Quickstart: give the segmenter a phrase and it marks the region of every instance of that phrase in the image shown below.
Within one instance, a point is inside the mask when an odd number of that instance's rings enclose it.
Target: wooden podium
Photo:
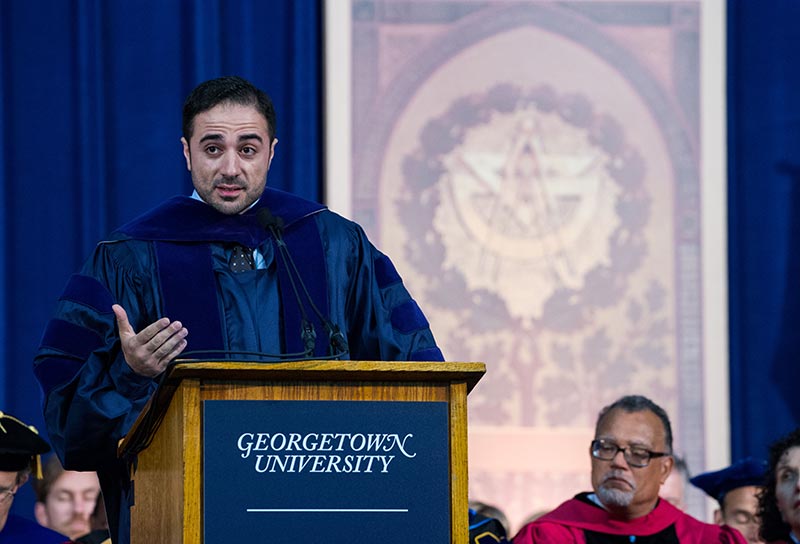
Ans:
[[[485,365],[480,363],[315,361],[268,363],[232,362],[178,362],[167,371],[159,387],[119,448],[120,455],[129,459],[135,458],[135,504],[131,511],[131,543],[136,544],[151,544],[155,542],[198,544],[204,540],[204,435],[203,406],[208,401],[265,401],[282,402],[284,407],[288,401],[336,401],[339,406],[357,406],[351,401],[434,404],[445,407],[444,430],[449,448],[450,542],[460,544],[468,542],[467,395],[485,373]],[[419,487],[424,482],[410,481],[403,485]]]

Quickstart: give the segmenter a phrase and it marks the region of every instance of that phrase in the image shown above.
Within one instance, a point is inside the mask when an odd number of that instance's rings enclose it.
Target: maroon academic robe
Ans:
[[[736,530],[727,526],[720,526],[704,523],[682,512],[666,501],[660,500],[653,512],[633,520],[625,520],[612,517],[609,513],[588,499],[588,493],[583,493],[564,503],[554,510],[522,528],[513,540],[513,544],[626,544],[630,543],[641,544],[748,544],[743,536]]]

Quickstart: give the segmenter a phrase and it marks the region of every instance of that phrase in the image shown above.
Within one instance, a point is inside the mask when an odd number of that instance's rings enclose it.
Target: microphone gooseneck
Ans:
[[[275,240],[281,257],[287,270],[287,274],[301,314],[301,337],[307,353],[311,355],[314,349],[316,334],[313,325],[307,316],[304,305],[297,288],[298,283],[314,313],[322,324],[329,336],[329,354],[334,357],[338,357],[347,353],[349,348],[344,335],[336,324],[322,314],[314,302],[307,289],[304,282],[283,238],[282,233],[284,222],[282,218],[273,214],[270,209],[265,207],[257,211],[257,219],[263,228],[270,232]]]

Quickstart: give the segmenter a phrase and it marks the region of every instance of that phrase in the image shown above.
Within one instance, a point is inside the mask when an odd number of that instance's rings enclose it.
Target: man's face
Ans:
[[[757,517],[758,507],[758,500],[757,495],[761,489],[756,486],[746,486],[730,490],[723,498],[723,508],[714,512],[715,522],[719,524],[726,524],[739,530],[748,542],[752,544],[759,544],[765,542],[759,538],[759,522]]]
[[[190,143],[182,139],[187,167],[190,171],[195,189],[203,200],[222,213],[230,215],[237,214],[245,210],[261,196],[266,185],[267,174],[273,157],[277,138],[270,142],[266,118],[254,107],[228,103],[222,103],[196,116],[193,121],[193,129]]]
[[[94,472],[86,472],[64,471],[52,485],[47,495],[45,503],[37,502],[35,506],[35,515],[39,524],[54,530],[70,538],[75,539],[90,532],[90,517],[95,505],[100,489],[98,478]]]
[[[673,461],[670,456],[652,458],[647,467],[630,467],[620,450],[611,460],[602,460],[592,457],[592,483],[595,493],[606,508],[613,513],[631,519],[645,515],[653,509],[657,501],[660,487],[665,481],[671,470]],[[622,448],[637,446],[656,452],[666,452],[664,428],[658,416],[648,410],[639,412],[628,413],[619,409],[614,409],[602,419],[596,433],[595,439],[611,442]]]
[[[785,452],[776,465],[776,486],[775,490],[777,506],[784,520],[792,529],[795,534],[800,534],[800,446],[795,446]]]
[[[12,494],[16,492],[17,488],[17,472],[0,471],[0,531],[1,533],[6,524],[10,509],[14,498]]]

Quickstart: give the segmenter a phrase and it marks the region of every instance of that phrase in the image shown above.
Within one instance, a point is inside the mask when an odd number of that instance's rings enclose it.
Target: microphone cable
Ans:
[[[277,229],[282,228],[283,222],[281,218],[274,216],[266,207],[258,212],[257,218],[260,224],[273,235],[276,240],[282,260],[287,268],[287,275],[290,281],[291,287],[301,313],[301,339],[305,350],[301,356],[307,357],[313,354],[316,341],[316,332],[313,323],[309,320],[303,303],[299,293],[293,276],[287,264],[287,260],[284,254],[286,251],[285,244]],[[305,287],[298,273],[298,278],[304,291]]]
[[[307,321],[306,314],[295,285],[293,274],[297,277],[298,282],[313,311],[322,324],[329,336],[329,353],[332,358],[340,357],[350,351],[345,337],[338,326],[322,314],[314,302],[308,291],[296,265],[281,234],[284,224],[283,219],[273,214],[267,207],[258,210],[257,217],[260,224],[271,233],[276,241],[282,259],[286,267],[289,278],[300,308],[303,319]]]

